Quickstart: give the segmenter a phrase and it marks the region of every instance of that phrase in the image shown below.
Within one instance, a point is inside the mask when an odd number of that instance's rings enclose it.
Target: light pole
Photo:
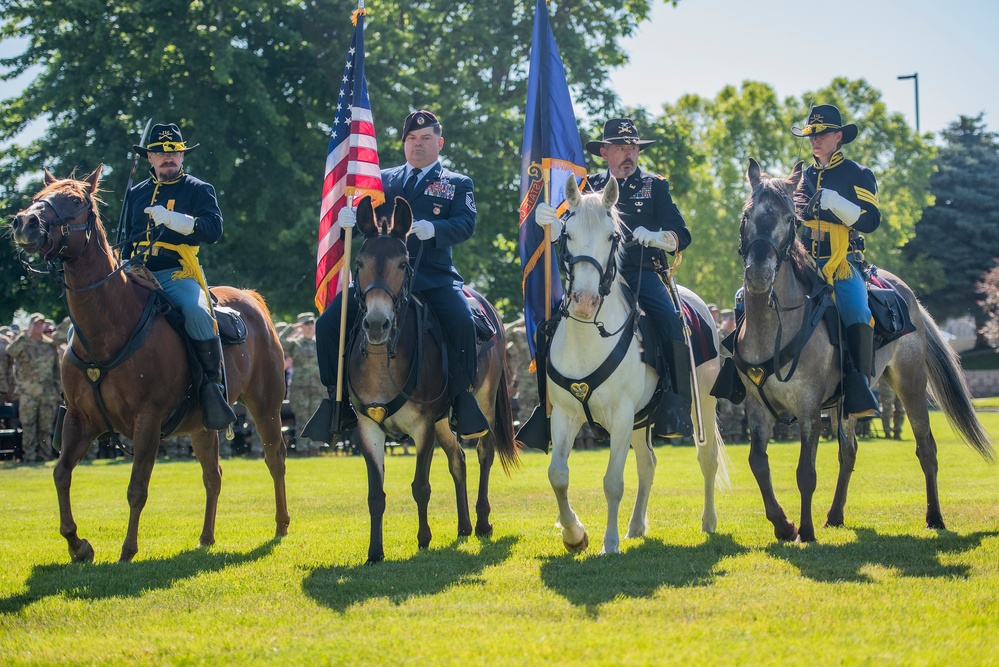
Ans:
[[[915,86],[915,114],[917,135],[920,133],[919,108],[919,95],[918,72],[908,75],[901,75],[896,78],[900,80],[913,79]]]

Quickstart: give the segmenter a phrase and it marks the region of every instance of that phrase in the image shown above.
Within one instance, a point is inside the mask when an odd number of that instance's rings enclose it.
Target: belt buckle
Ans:
[[[155,245],[153,245],[151,249],[151,253],[149,253],[153,256],[158,256],[162,247]]]

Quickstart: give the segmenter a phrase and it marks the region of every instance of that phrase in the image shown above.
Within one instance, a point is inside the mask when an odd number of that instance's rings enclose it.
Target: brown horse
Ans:
[[[751,193],[743,209],[740,252],[744,263],[745,319],[737,332],[735,354],[746,389],[747,413],[751,434],[749,462],[763,497],[766,517],[772,523],[777,540],[815,541],[811,501],[816,487],[816,456],[823,408],[835,399],[842,374],[840,358],[822,321],[798,346],[793,344],[810,319],[808,276],[817,270],[796,233],[796,211],[794,197],[802,177],[803,164],[799,162],[788,179],[768,176],[751,157],[747,173]],[[896,288],[906,303],[915,331],[896,339],[876,351],[876,376],[883,374],[905,406],[916,442],[915,452],[923,470],[926,492],[926,527],[944,530],[937,484],[937,446],[931,429],[926,396],[929,391],[961,437],[988,462],[995,457],[989,434],[978,419],[957,356],[944,340],[931,316],[901,279],[883,270],[878,274]],[[775,497],[766,447],[779,414],[795,416],[801,427],[801,448],[796,476],[801,498],[801,528],[791,522]],[[842,527],[848,487],[857,457],[855,418],[849,419],[840,442],[838,481],[825,525]],[[780,348],[780,363],[773,362],[776,347]],[[797,354],[784,354],[796,346]]]
[[[161,439],[161,427],[189,395],[193,403],[173,434],[191,434],[194,453],[201,464],[206,494],[205,516],[200,545],[213,545],[216,512],[221,480],[217,431],[205,431],[182,339],[163,317],[154,317],[149,325],[142,325],[152,292],[129,277],[109,245],[98,215],[98,183],[102,166],[81,181],[70,179],[57,180],[46,171],[44,188],[34,197],[32,205],[13,217],[13,239],[22,251],[39,255],[55,275],[61,269],[66,303],[74,324],[73,352],[83,360],[103,364],[103,368],[89,368],[87,373],[71,363],[65,353],[61,361],[61,375],[67,410],[62,429],[62,448],[54,473],[60,508],[60,533],[66,538],[73,561],[92,561],[95,553],[88,541],[79,537],[71,509],[70,492],[73,470],[96,438],[111,428],[133,440],[134,460],[127,495],[130,508],[129,525],[119,560],[130,561],[138,551],[138,523],[147,498],[149,481]],[[260,294],[228,287],[213,288],[220,304],[238,311],[248,330],[245,342],[224,348],[229,400],[243,402],[255,419],[275,488],[277,536],[286,535],[289,522],[285,485],[285,449],[281,434],[280,408],[284,392],[283,354],[267,308]]]
[[[418,547],[428,548],[432,536],[426,515],[431,493],[429,474],[436,438],[446,452],[456,492],[459,536],[472,535],[467,497],[465,457],[461,444],[448,427],[447,414],[450,401],[441,349],[431,333],[421,323],[409,289],[412,272],[405,242],[414,218],[406,200],[397,197],[391,229],[386,219],[376,226],[370,199],[365,197],[357,208],[357,227],[366,238],[357,256],[355,282],[361,305],[361,332],[350,347],[348,373],[351,399],[359,417],[358,436],[368,470],[369,489],[368,500],[371,522],[368,563],[383,561],[382,521],[385,508],[384,477],[384,447],[387,433],[395,438],[410,435],[416,446],[416,470],[412,489],[419,513]],[[479,349],[478,370],[472,389],[492,429],[477,441],[480,474],[475,533],[480,536],[490,536],[488,488],[490,470],[497,450],[505,471],[518,464],[518,450],[513,439],[512,409],[506,380],[504,330],[497,311],[482,297],[473,293],[474,299],[484,307],[496,330],[494,338]]]

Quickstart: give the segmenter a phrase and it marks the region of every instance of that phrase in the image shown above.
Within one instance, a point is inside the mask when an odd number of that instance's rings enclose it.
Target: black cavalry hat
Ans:
[[[615,118],[605,122],[602,139],[587,142],[585,147],[591,154],[599,156],[601,146],[618,144],[629,145],[637,145],[640,151],[649,145],[655,143],[655,140],[640,140],[639,135],[632,119],[628,118]]]
[[[793,126],[789,129],[795,137],[805,137],[823,134],[840,130],[843,134],[842,144],[846,144],[852,142],[858,134],[858,127],[854,124],[842,125],[842,119],[839,109],[833,105],[818,105],[811,108],[805,128]]]
[[[146,158],[149,152],[165,153],[176,152],[190,152],[197,148],[200,144],[192,146],[187,146],[177,125],[172,124],[157,124],[152,127],[147,146],[133,145],[132,150]]]
[[[403,140],[409,132],[422,129],[436,127],[440,127],[441,125],[437,117],[432,113],[426,110],[418,110],[408,115],[404,122],[402,133]]]

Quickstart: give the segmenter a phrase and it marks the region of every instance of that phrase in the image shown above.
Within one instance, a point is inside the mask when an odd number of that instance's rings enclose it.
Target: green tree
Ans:
[[[999,208],[999,142],[996,134],[986,130],[980,113],[977,117],[962,116],[942,133],[944,143],[935,162],[936,172],[930,181],[935,203],[924,211],[922,218],[916,225],[916,235],[905,248],[905,257],[913,263],[939,267],[937,284],[924,285],[920,296],[927,307],[937,319],[972,315],[980,329],[988,318],[977,301],[976,282],[992,267],[999,255],[999,226],[995,223]]]
[[[315,2],[242,0],[177,4],[168,0],[93,1],[0,0],[0,38],[27,37],[25,52],[0,62],[0,76],[9,80],[36,65],[43,70],[21,95],[0,103],[0,215],[10,217],[40,185],[30,177],[44,165],[58,175],[107,164],[105,225],[114,227],[130,162],[127,153],[148,117],[179,122],[188,140],[203,144],[185,163],[192,173],[216,185],[227,225],[223,242],[202,250],[210,281],[258,288],[281,316],[312,306],[319,202],[329,127],[351,29],[352,1]],[[479,223],[475,237],[455,252],[461,273],[512,314],[521,309],[520,270],[516,257],[519,157],[534,2],[527,0],[481,2],[369,0],[366,25],[367,75],[383,167],[402,162],[400,124],[410,110],[423,107],[438,111],[445,127],[447,165],[469,174],[476,184]],[[651,0],[563,0],[550,5],[551,20],[576,97],[593,113],[611,107],[613,95],[606,85],[609,70],[627,60],[617,42],[647,18]],[[26,292],[9,279],[0,288],[0,317],[28,301]],[[29,123],[41,117],[49,123],[45,135],[25,146],[9,143]],[[20,275],[11,251],[0,252],[0,278]],[[52,299],[53,292],[35,291],[35,296]]]

